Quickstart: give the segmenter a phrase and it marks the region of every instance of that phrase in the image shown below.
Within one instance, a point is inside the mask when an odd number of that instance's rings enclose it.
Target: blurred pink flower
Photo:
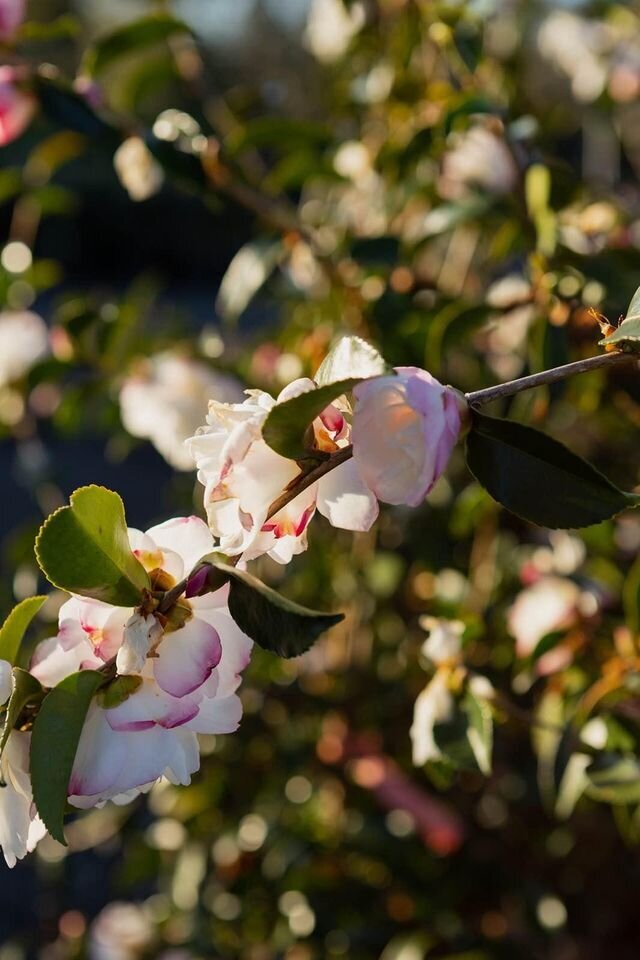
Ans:
[[[23,21],[25,16],[26,0],[0,0],[0,40],[6,40],[11,38],[15,33]]]
[[[30,124],[36,109],[36,102],[34,97],[20,88],[18,84],[19,76],[17,69],[11,66],[0,66],[0,146],[5,146],[20,136]]]

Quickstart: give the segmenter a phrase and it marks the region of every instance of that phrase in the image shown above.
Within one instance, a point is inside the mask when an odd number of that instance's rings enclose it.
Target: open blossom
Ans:
[[[187,444],[198,467],[198,478],[205,487],[205,505],[211,530],[220,540],[220,549],[227,554],[241,554],[247,560],[266,553],[278,562],[285,563],[306,548],[306,533],[309,522],[317,509],[336,527],[351,530],[369,530],[378,513],[377,501],[363,481],[357,462],[350,460],[332,470],[300,494],[272,517],[267,520],[268,507],[300,473],[299,464],[274,452],[262,438],[262,427],[271,409],[277,404],[317,387],[311,379],[298,379],[283,390],[276,400],[263,391],[251,390],[243,404],[225,404],[214,401],[210,404],[207,422]],[[352,432],[343,412],[336,404],[330,404],[313,424],[316,446],[325,452],[335,452],[349,444]]]
[[[211,397],[219,401],[233,402],[242,398],[242,388],[235,378],[212,370],[204,363],[169,352],[164,352],[140,362],[124,380],[119,397],[121,418],[125,428],[132,436],[149,439],[170,465],[179,470],[193,470],[193,460],[183,442],[193,434],[202,421]]]
[[[48,329],[41,317],[30,311],[2,311],[0,315],[0,386],[4,386],[17,380],[26,374],[34,364],[45,357],[49,351]]]
[[[36,109],[35,97],[21,89],[18,82],[20,78],[17,68],[6,65],[0,67],[0,146],[5,146],[20,136],[30,124]]]
[[[445,469],[462,427],[458,397],[453,390],[442,385],[425,371],[414,367],[398,367],[395,376],[378,377],[358,385],[354,388],[355,404],[352,433],[354,459],[364,481],[380,501],[394,504],[419,505]]]
[[[73,596],[60,608],[58,636],[42,642],[35,651],[30,670],[45,686],[52,686],[79,669],[99,669],[115,657],[118,675],[133,677],[138,684],[126,700],[109,706],[98,696],[91,704],[83,728],[69,784],[69,802],[81,808],[111,799],[124,802],[163,776],[176,783],[187,784],[199,765],[198,733],[227,733],[236,730],[241,716],[241,704],[236,692],[242,671],[249,661],[252,642],[232,620],[226,603],[227,587],[214,593],[177,604],[165,617],[117,607],[95,600]],[[201,519],[190,517],[170,520],[145,532],[128,531],[133,552],[164,590],[182,578],[214,547],[211,533]]]
[[[0,844],[7,866],[12,867],[29,852],[33,850],[38,842],[46,834],[46,828],[35,812],[29,772],[29,761],[30,733],[14,730],[10,734],[0,761],[0,774],[3,785],[0,789]],[[11,665],[6,661],[0,659],[0,705],[6,705],[12,690]]]

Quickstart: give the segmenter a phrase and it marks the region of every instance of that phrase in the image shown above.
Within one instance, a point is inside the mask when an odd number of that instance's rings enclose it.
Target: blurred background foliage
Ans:
[[[4,610],[39,586],[31,545],[39,521],[81,483],[104,483],[123,494],[130,524],[140,528],[178,513],[201,512],[200,491],[178,445],[202,421],[209,395],[231,400],[244,385],[277,391],[296,376],[312,374],[337,336],[351,332],[372,340],[391,363],[424,366],[442,380],[468,391],[595,353],[600,313],[616,323],[640,277],[640,7],[635,3],[523,0],[183,0],[170,4],[125,0],[29,0],[27,21],[3,48],[3,63],[17,64],[39,107],[29,128],[0,152],[0,323],[1,599]],[[238,734],[206,741],[203,769],[190,788],[161,787],[133,806],[96,809],[69,825],[69,850],[47,841],[11,874],[1,868],[0,960],[28,958],[314,960],[636,959],[640,940],[638,643],[640,518],[631,514],[575,534],[535,529],[501,511],[473,481],[459,457],[420,510],[386,509],[373,532],[353,537],[315,521],[309,550],[286,570],[262,560],[260,572],[302,603],[347,611],[347,620],[301,660],[283,663],[258,650],[242,687],[245,715]],[[509,698],[496,738],[493,773],[455,772],[443,762],[413,768],[409,735],[414,701],[427,679],[420,655],[425,614],[464,622],[465,662]],[[617,368],[500,401],[494,412],[542,427],[590,458],[627,490],[638,484],[640,393],[635,373]],[[599,718],[590,738],[625,769],[581,794],[565,776],[575,746],[556,727],[577,703]],[[51,595],[34,633],[48,636],[61,599]]]

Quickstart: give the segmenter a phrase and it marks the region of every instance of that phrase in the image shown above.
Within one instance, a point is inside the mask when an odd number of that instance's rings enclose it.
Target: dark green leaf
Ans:
[[[622,595],[625,618],[625,623],[634,635],[640,633],[640,556],[634,562],[629,570],[624,583]]]
[[[435,742],[445,759],[459,769],[478,770],[487,776],[491,771],[493,735],[493,720],[491,708],[486,700],[476,696],[467,688],[463,696],[455,700],[451,716],[446,722],[435,723],[433,733]]]
[[[82,69],[85,74],[95,75],[117,62],[121,57],[130,54],[139,54],[144,48],[161,43],[180,33],[190,33],[189,28],[184,22],[165,13],[151,14],[119,27],[101,38],[87,51],[83,60]]]
[[[211,565],[230,579],[230,588],[228,603],[230,614],[241,630],[262,648],[285,658],[298,656],[310,648],[321,633],[345,619],[343,614],[327,614],[304,607],[282,596],[252,575],[233,566],[225,564],[211,558]]]
[[[487,417],[474,411],[472,428],[467,438],[467,462],[472,473],[496,500],[512,512],[533,523],[552,528],[577,528],[601,522],[636,504],[639,498],[620,490],[590,464],[566,448],[563,444],[532,428],[510,421]]]
[[[462,706],[468,717],[467,737],[479,769],[485,775],[490,775],[492,767],[493,735],[493,716],[491,708],[487,700],[474,694],[471,689],[467,689]]]
[[[60,81],[36,75],[34,82],[36,91],[44,113],[50,120],[67,129],[76,131],[90,138],[107,137],[113,140],[114,144],[119,142],[119,135],[93,111],[85,99]]]
[[[104,709],[111,709],[126,701],[142,684],[143,680],[141,676],[133,675],[123,675],[117,677],[98,692],[98,701]]]
[[[64,816],[67,800],[69,782],[77,749],[87,712],[93,697],[105,679],[100,672],[87,670],[67,676],[46,696],[33,726],[30,763],[34,800],[39,814],[51,835],[62,844],[66,844],[64,833]]]
[[[33,675],[20,668],[14,668],[12,680],[12,691],[4,718],[4,724],[0,738],[0,755],[2,754],[10,734],[26,704],[37,702],[44,694],[43,687]]]
[[[304,442],[307,430],[314,420],[332,402],[369,378],[352,377],[307,392],[278,404],[273,407],[265,421],[263,429],[263,438],[270,447],[282,456],[294,460],[300,460],[313,456],[313,447]]]
[[[52,584],[64,590],[120,606],[134,606],[140,602],[141,591],[150,586],[149,576],[131,551],[128,539],[123,502],[115,492],[99,486],[88,486],[76,490],[71,496],[69,506],[62,507],[49,517],[41,528],[36,541],[36,556],[43,571]]]
[[[0,629],[0,659],[5,660],[13,665],[16,661],[21,643],[28,627],[46,599],[46,596],[35,596],[23,600],[13,608]]]

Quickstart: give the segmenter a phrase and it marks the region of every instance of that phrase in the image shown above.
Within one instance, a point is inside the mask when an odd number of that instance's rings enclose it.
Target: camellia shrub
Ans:
[[[256,22],[215,67],[198,27],[159,4],[131,20],[98,26],[61,8],[47,22],[38,7],[0,0],[0,145],[0,201],[7,233],[0,255],[0,427],[15,484],[29,492],[31,519],[8,516],[1,554],[5,619],[0,631],[0,847],[10,868],[27,856],[53,874],[69,849],[81,857],[119,848],[123,867],[114,886],[145,902],[63,910],[53,937],[59,955],[152,956],[164,945],[198,956],[309,960],[316,956],[416,960],[426,957],[603,956],[618,943],[617,912],[571,911],[587,876],[600,878],[590,903],[629,895],[633,845],[640,836],[640,582],[637,454],[640,206],[635,112],[640,83],[637,15],[620,3],[597,15],[521,3],[479,5],[385,0],[314,0],[293,56],[290,35]],[[95,278],[81,269],[87,238],[96,246]],[[126,927],[129,953],[108,953]]]

